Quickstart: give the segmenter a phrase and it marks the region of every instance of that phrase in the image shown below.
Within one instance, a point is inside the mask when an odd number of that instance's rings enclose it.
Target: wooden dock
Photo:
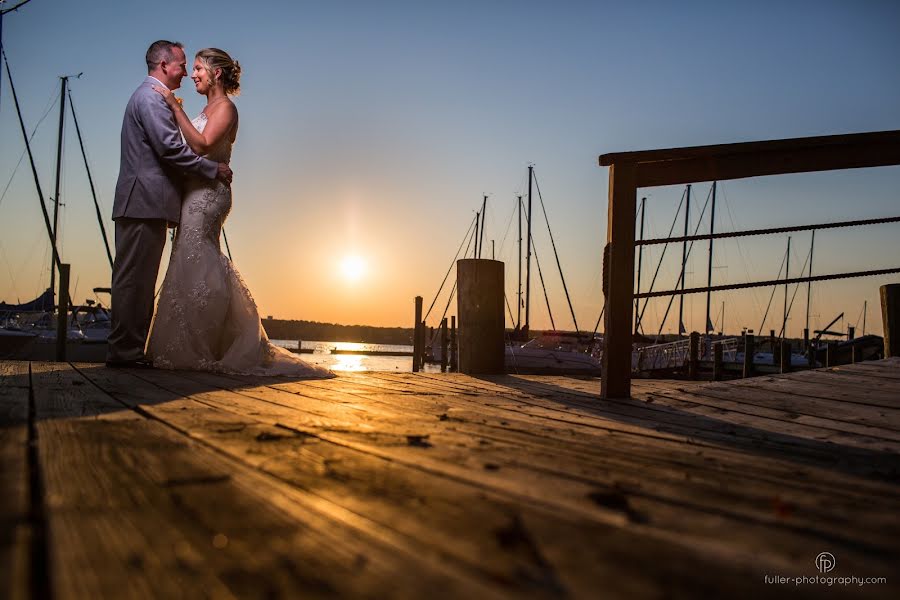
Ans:
[[[5,598],[304,598],[308,597],[425,598],[725,598],[784,596],[900,597],[900,358],[883,361],[722,383],[634,380],[631,400],[601,400],[599,380],[541,376],[380,373],[348,374],[326,381],[296,381],[155,370],[113,370],[90,364],[0,362],[0,532],[0,580]],[[828,583],[766,583],[766,577],[833,577]],[[835,569],[820,574],[815,558],[826,551],[835,557]],[[836,578],[887,581],[842,585]]]

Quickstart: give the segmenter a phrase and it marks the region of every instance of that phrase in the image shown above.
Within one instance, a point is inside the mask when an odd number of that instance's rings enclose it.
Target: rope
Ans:
[[[663,249],[648,291],[652,291],[658,276],[668,245],[667,243]],[[678,219],[678,216],[686,198],[687,188],[685,188],[674,217],[673,222],[668,235],[671,236]],[[642,324],[642,320],[648,304],[646,300],[641,310],[637,324],[639,328]]]
[[[791,226],[779,228],[747,230],[728,233],[705,234],[672,238],[658,238],[635,242],[635,246],[657,244],[673,242],[680,242],[750,236],[765,235],[803,231],[849,227],[900,222],[900,216],[896,217],[891,217],[819,224],[811,225]]]
[[[777,288],[773,287],[771,295],[764,314],[763,319],[759,328],[757,331],[761,333],[763,330],[767,317],[769,311],[774,298]],[[787,258],[787,253],[786,253],[778,272],[777,277],[780,278],[786,262]]]
[[[823,281],[852,278],[886,275],[900,273],[900,267],[884,269],[841,273],[808,277],[801,277],[786,279],[780,279],[738,284],[722,285],[709,287],[689,288],[682,290],[671,290],[648,293],[640,293],[637,297],[645,298],[672,295],[686,295],[705,292],[709,290],[714,291],[728,291],[732,290],[800,283]]]
[[[470,231],[475,223],[474,219],[467,229],[463,239],[458,249],[456,254],[452,260],[447,272],[426,314],[422,321],[426,321],[432,310],[454,266],[462,248],[463,244],[465,244],[468,238],[469,243],[466,247],[465,254],[467,254],[471,243]]]
[[[111,270],[113,267],[113,259],[99,204],[88,161],[80,129],[75,110],[71,92],[71,88],[68,89],[69,103],[78,139],[84,162],[89,184],[94,202],[96,213],[109,263]]]
[[[694,241],[692,241],[688,247],[687,253],[685,253],[679,277],[675,285],[676,289],[682,281],[684,277],[686,269],[686,264],[692,250]],[[659,328],[656,338],[657,343],[662,333],[663,328],[674,300],[675,294],[673,294],[670,299]],[[711,198],[712,188],[710,188],[706,201],[700,213],[695,231],[699,231],[703,216]],[[640,293],[637,297],[651,297]],[[680,333],[682,324],[683,323],[679,323],[678,327]]]
[[[535,248],[533,242],[533,235],[531,239],[532,247],[532,251],[534,254],[539,276],[541,283],[549,316],[551,322],[552,330],[556,331],[555,323],[553,317],[549,302],[549,300],[540,265],[539,259]]]
[[[535,186],[537,190],[543,214],[547,225],[552,247],[560,275],[566,297],[575,328],[576,332],[579,330],[574,311],[561,266],[553,235],[549,223],[547,214],[536,175],[534,175]]]

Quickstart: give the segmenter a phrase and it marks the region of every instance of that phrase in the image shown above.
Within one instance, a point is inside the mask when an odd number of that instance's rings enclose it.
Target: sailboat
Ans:
[[[107,256],[112,268],[112,257],[79,125],[68,85],[71,77],[80,78],[82,74],[60,77],[60,95],[59,128],[57,140],[55,192],[53,199],[53,216],[52,223],[45,204],[29,140],[22,116],[7,58],[3,52],[10,88],[31,167],[39,202],[52,251],[50,287],[34,301],[14,304],[0,303],[0,358],[51,360],[56,356],[57,328],[57,313],[67,307],[72,311],[66,310],[66,355],[70,360],[103,362],[106,352],[106,338],[109,333],[109,311],[98,302],[87,300],[84,305],[74,306],[70,297],[64,298],[65,302],[58,304],[54,296],[57,270],[63,267],[57,246],[59,217],[61,173],[66,104],[68,98]],[[108,291],[108,288],[95,288],[95,292]]]

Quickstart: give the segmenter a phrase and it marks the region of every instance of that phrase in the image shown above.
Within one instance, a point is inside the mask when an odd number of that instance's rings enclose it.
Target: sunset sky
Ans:
[[[509,299],[515,314],[515,201],[526,189],[527,166],[533,163],[580,328],[593,329],[603,303],[600,281],[601,254],[606,235],[607,169],[597,166],[600,153],[894,129],[900,129],[900,3],[895,1],[607,2],[460,1],[456,2],[168,2],[34,0],[3,18],[3,40],[28,129],[38,126],[33,143],[44,196],[53,195],[59,75],[85,74],[70,84],[108,231],[119,158],[119,130],[126,101],[146,74],[143,58],[148,44],[160,38],[182,41],[189,56],[204,46],[221,47],[244,67],[237,105],[242,123],[233,155],[234,207],[225,227],[234,260],[265,316],[352,324],[411,327],[416,294],[430,304],[485,193],[489,195],[484,257],[494,248],[506,265]],[[715,227],[721,231],[900,215],[900,167],[727,181],[720,186]],[[24,147],[4,66],[0,111],[0,301],[27,301],[44,291],[49,281],[49,247],[27,159],[16,168]],[[71,264],[75,299],[92,298],[91,287],[109,286],[109,271],[72,122],[68,115],[62,191],[62,258]],[[819,274],[900,266],[900,224],[817,233],[813,271]],[[861,324],[864,301],[868,301],[867,332],[881,333],[877,286],[900,279],[896,276],[814,284],[811,326],[820,327],[844,311],[842,326]],[[784,235],[722,243],[716,250],[714,283],[776,278],[788,240]],[[759,329],[772,289],[714,295],[714,321],[724,301],[726,330]],[[573,329],[536,193],[535,242],[557,328]],[[648,189],[647,237],[664,237],[671,225],[683,187]],[[539,281],[533,266],[532,328],[551,327]],[[706,243],[694,246],[687,286],[706,284]],[[673,288],[681,247],[668,249],[656,289]],[[703,331],[705,295],[686,299],[686,327]],[[791,275],[797,275],[809,252],[810,234],[792,236]],[[805,321],[806,286],[795,298],[787,333],[799,336]],[[203,101],[187,78],[178,94],[191,116],[202,110]],[[784,290],[777,289],[763,330],[780,327]],[[694,229],[710,185],[694,185],[690,229]],[[666,300],[650,303],[644,331],[656,333]],[[643,289],[647,288],[661,248],[644,257]],[[442,313],[450,283],[437,303],[430,325]],[[677,300],[664,330],[676,330]],[[709,228],[707,211],[699,231]]]

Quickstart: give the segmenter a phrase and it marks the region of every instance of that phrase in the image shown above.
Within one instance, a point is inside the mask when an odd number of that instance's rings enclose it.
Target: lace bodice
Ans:
[[[231,159],[232,145],[230,138],[230,134],[226,134],[215,147],[210,150],[205,156],[211,160],[228,163]],[[202,134],[208,122],[208,116],[203,111],[191,121],[192,125]]]

